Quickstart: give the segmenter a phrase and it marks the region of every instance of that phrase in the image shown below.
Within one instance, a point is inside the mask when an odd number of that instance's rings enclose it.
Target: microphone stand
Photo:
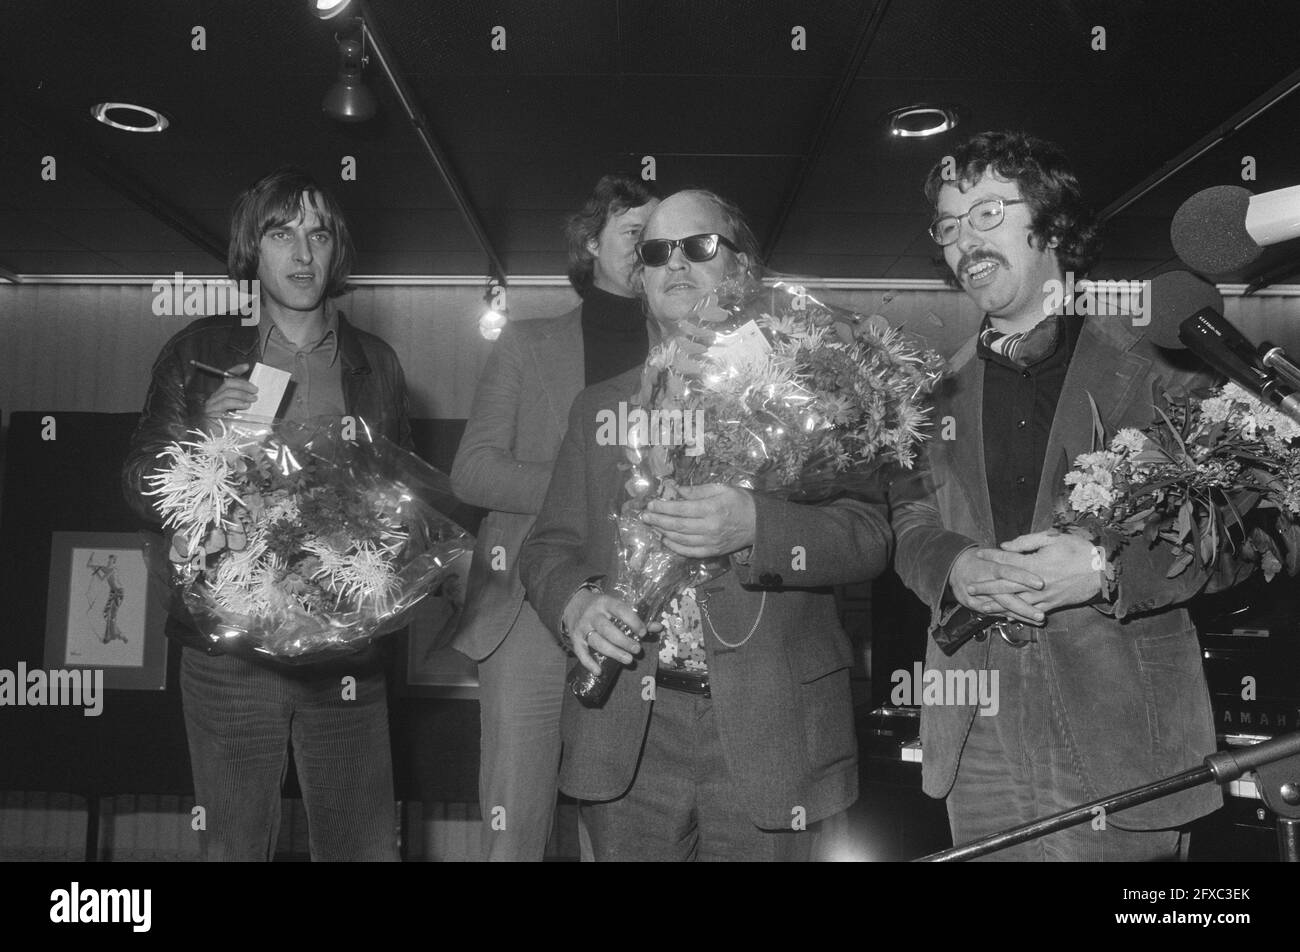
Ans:
[[[946,862],[972,859],[1089,821],[1103,811],[1107,815],[1212,781],[1223,785],[1253,770],[1266,806],[1276,814],[1277,841],[1280,861],[1300,863],[1300,732],[1293,732],[1249,747],[1215,753],[1206,757],[1203,766],[1101,799],[946,850],[918,858],[915,862]]]
[[[1285,351],[1280,347],[1272,345],[1268,342],[1262,342],[1259,348],[1261,363],[1281,377],[1293,391],[1300,391],[1300,368],[1290,361]]]

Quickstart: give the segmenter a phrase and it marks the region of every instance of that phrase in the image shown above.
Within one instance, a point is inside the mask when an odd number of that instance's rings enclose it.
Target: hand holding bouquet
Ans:
[[[627,498],[616,515],[620,562],[614,590],[646,620],[654,620],[673,595],[728,570],[726,558],[693,560],[672,551],[640,518],[651,499],[675,499],[681,486],[722,483],[803,502],[823,502],[845,493],[869,491],[884,464],[911,468],[926,420],[925,398],[942,375],[943,361],[879,319],[870,319],[822,303],[799,284],[780,280],[768,286],[748,277],[726,282],[695,309],[700,324],[652,349],[629,411],[623,448]],[[583,703],[601,704],[619,666],[599,657],[601,676],[581,668],[571,686]]]
[[[400,628],[412,607],[439,582],[449,565],[471,549],[472,537],[436,509],[453,502],[447,477],[383,438],[371,439],[364,429],[353,438],[338,420],[306,425],[283,422],[254,430],[224,425],[213,436],[193,430],[194,440],[172,444],[161,455],[168,465],[148,478],[166,529],[171,529],[171,581],[195,625],[210,644],[229,652],[249,652],[291,662],[314,661],[363,648],[373,637]]]

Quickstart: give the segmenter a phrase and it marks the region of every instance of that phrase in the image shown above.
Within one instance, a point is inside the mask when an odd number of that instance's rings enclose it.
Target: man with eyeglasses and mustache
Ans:
[[[945,178],[946,162],[933,168],[924,187],[935,213],[930,232],[953,276],[985,315],[979,332],[952,357],[952,373],[936,394],[935,420],[951,417],[956,436],[929,442],[930,493],[894,502],[898,574],[932,610],[932,633],[960,607],[1005,619],[947,655],[929,638],[926,667],[938,671],[998,671],[999,706],[990,717],[968,705],[924,706],[921,723],[924,790],[946,799],[954,843],[959,845],[1193,767],[1215,749],[1215,735],[1194,625],[1181,606],[1208,581],[1192,568],[1168,580],[1169,548],[1128,545],[1112,566],[1085,536],[1052,531],[1053,507],[1075,458],[1093,447],[1091,396],[1109,433],[1151,423],[1153,383],[1174,394],[1211,382],[1194,368],[1179,369],[1125,316],[1066,316],[1045,305],[1053,282],[1088,273],[1099,252],[1096,226],[1062,150],[1021,132],[978,134],[954,152],[956,178]],[[1163,860],[1179,858],[1188,841],[1178,828],[1222,805],[1218,789],[1203,786],[989,855],[994,860]]]
[[[536,528],[522,550],[521,575],[529,598],[544,622],[565,640],[581,664],[596,672],[595,651],[625,664],[604,706],[587,709],[566,692],[560,788],[580,801],[597,860],[800,860],[810,856],[809,825],[848,807],[857,796],[857,756],[848,673],[853,658],[828,586],[864,580],[880,573],[889,555],[889,534],[883,505],[845,499],[823,506],[801,506],[721,484],[682,488],[681,501],[653,501],[644,517],[672,550],[690,557],[727,556],[731,569],[713,582],[682,594],[660,618],[643,620],[610,590],[615,573],[613,513],[624,500],[623,447],[597,441],[598,418],[639,390],[640,367],[582,392],[576,400]],[[665,338],[689,324],[698,337],[696,307],[727,275],[758,267],[757,244],[736,207],[708,191],[687,190],[668,197],[649,218],[638,246],[647,310]],[[616,619],[640,635],[663,634],[643,643],[622,633]],[[792,548],[806,549],[807,565],[792,568]]]

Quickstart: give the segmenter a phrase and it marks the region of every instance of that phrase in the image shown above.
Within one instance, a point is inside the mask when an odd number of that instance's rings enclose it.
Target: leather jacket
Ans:
[[[205,403],[225,379],[192,366],[191,359],[222,369],[241,363],[252,364],[261,358],[259,326],[243,326],[236,317],[201,318],[185,327],[168,341],[155,361],[144,409],[130,443],[122,474],[123,495],[133,511],[152,526],[160,526],[162,521],[145,492],[149,487],[145,477],[156,471],[158,454],[170,443],[188,438],[186,432],[201,425]],[[363,419],[372,431],[410,450],[412,446],[404,375],[394,350],[379,337],[351,326],[340,311],[337,324],[339,359],[346,412]],[[197,633],[169,615],[166,634],[182,643],[214,654]]]

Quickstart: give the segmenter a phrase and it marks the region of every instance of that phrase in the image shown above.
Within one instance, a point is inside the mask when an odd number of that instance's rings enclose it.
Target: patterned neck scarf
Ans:
[[[999,332],[990,325],[982,329],[979,335],[977,353],[981,358],[993,361],[1016,370],[1022,370],[1040,362],[1055,352],[1060,337],[1061,319],[1060,315],[1050,315],[1029,330],[1010,334]]]

